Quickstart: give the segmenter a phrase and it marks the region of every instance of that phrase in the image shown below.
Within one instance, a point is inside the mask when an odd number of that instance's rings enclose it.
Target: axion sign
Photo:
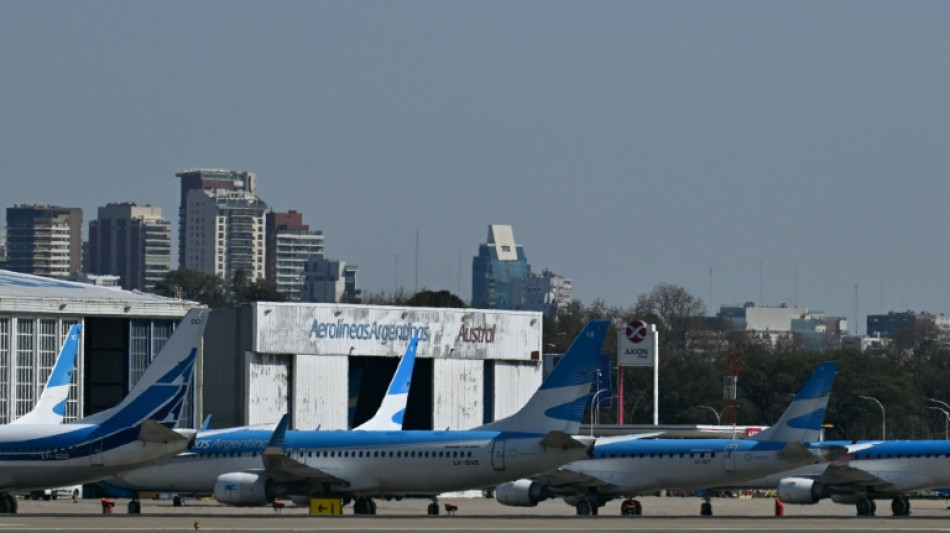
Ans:
[[[618,360],[620,366],[654,366],[656,359],[656,327],[642,320],[631,320],[618,336]]]

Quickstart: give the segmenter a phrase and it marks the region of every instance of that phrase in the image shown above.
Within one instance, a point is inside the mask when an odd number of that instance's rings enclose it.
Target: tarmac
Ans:
[[[133,531],[139,532],[196,531],[383,531],[387,532],[442,531],[717,531],[950,531],[948,501],[941,499],[913,499],[911,517],[891,517],[889,500],[879,500],[877,517],[856,517],[854,506],[824,501],[814,506],[784,506],[784,516],[775,516],[775,500],[768,498],[713,498],[713,517],[699,517],[700,499],[695,497],[642,497],[644,515],[637,517],[621,517],[618,499],[601,508],[599,516],[576,516],[574,508],[558,500],[544,502],[533,508],[505,507],[490,499],[474,498],[440,498],[441,515],[426,515],[427,500],[378,501],[377,516],[354,516],[349,505],[341,516],[310,515],[308,508],[289,503],[278,512],[270,507],[237,508],[220,505],[212,500],[186,500],[184,507],[175,507],[170,500],[142,500],[140,515],[127,514],[128,500],[117,499],[112,514],[104,514],[100,500],[64,500],[44,501],[20,500],[18,514],[0,516],[0,531]],[[444,511],[445,503],[459,507],[451,516]]]

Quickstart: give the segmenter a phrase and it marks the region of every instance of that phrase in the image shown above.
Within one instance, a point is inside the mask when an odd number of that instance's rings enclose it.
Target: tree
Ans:
[[[219,276],[188,269],[168,271],[161,281],[156,283],[155,293],[163,296],[187,299],[197,301],[210,307],[219,307],[226,306],[229,302],[227,295],[226,285],[223,279]]]
[[[446,290],[436,291],[426,290],[422,290],[413,295],[404,305],[415,307],[461,308],[466,308],[468,307],[463,300],[454,294]]]

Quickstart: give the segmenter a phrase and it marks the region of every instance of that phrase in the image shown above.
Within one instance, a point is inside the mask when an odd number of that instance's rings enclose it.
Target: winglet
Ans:
[[[69,392],[82,329],[82,324],[74,324],[67,334],[47,382],[38,400],[31,411],[15,420],[11,424],[60,424],[64,419]]]
[[[398,365],[386,394],[383,399],[378,410],[373,417],[354,429],[361,430],[391,430],[398,431],[402,429],[404,417],[418,345],[418,338],[412,337],[406,350]]]
[[[269,449],[282,449],[284,445],[286,433],[289,425],[289,413],[285,413],[281,418],[270,438],[266,448]]]
[[[210,412],[205,418],[200,428],[200,431],[204,431],[208,430],[210,423],[210,422],[212,415]]]
[[[762,441],[789,442],[812,442],[820,439],[822,428],[831,391],[837,370],[837,362],[826,362],[819,365],[776,424],[750,437],[755,440]]]

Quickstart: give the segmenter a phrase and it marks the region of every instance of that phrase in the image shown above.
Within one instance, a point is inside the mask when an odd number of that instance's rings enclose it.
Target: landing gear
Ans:
[[[427,510],[427,514],[433,516],[435,516],[439,514],[439,507],[437,502],[435,501],[434,501],[428,505]]]
[[[141,514],[141,504],[138,500],[134,499],[128,503],[128,514]]]
[[[180,507],[184,506],[184,501],[183,497],[179,495],[175,495],[173,498],[173,507]]]
[[[627,499],[622,502],[621,507],[621,516],[638,516],[642,515],[642,505],[638,500],[634,499]]]
[[[857,512],[857,516],[874,516],[876,509],[876,503],[870,498],[865,497],[857,501],[856,506]]]
[[[576,504],[576,515],[587,516],[594,515],[595,517],[598,513],[599,507],[596,502],[589,500],[582,500]]]
[[[712,506],[709,497],[705,497],[703,502],[701,505],[700,512],[701,516],[712,516],[713,514]]]
[[[891,503],[892,512],[894,516],[910,516],[910,503],[909,499],[905,496],[895,496]]]
[[[377,507],[373,499],[371,498],[361,498],[356,499],[354,503],[354,514],[359,515],[375,515]]]
[[[0,497],[0,514],[13,514],[17,513],[17,501],[14,495],[8,494],[2,494]]]

